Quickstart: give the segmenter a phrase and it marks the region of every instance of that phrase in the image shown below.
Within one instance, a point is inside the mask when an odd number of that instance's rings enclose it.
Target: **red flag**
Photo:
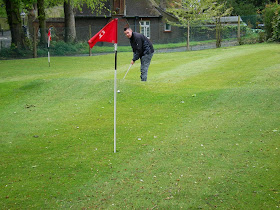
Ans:
[[[48,33],[48,47],[49,47],[51,39],[51,28],[49,28]]]
[[[96,34],[88,41],[88,43],[91,49],[97,42],[106,42],[113,43],[117,44],[117,27],[118,19],[116,18],[110,22]]]
[[[48,39],[51,40],[51,29],[49,27],[48,35]]]

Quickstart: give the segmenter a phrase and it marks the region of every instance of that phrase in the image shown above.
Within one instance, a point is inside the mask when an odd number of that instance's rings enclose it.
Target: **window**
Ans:
[[[150,21],[140,21],[140,33],[141,33],[145,36],[150,39]]]
[[[171,31],[171,25],[167,23],[165,25],[164,31],[169,31],[167,32]]]

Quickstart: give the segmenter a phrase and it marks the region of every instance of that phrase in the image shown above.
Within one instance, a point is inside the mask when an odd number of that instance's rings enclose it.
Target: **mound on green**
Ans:
[[[117,96],[117,153],[113,154],[113,104],[114,54],[89,57],[53,57],[51,67],[48,67],[47,58],[0,61],[0,125],[0,178],[1,182],[0,203],[2,209],[120,209],[124,208],[133,209],[210,209],[214,208],[229,209],[277,209],[280,204],[279,148],[280,130],[280,44],[259,44],[253,45],[181,53],[155,54],[148,73],[148,82],[141,83],[139,77],[139,62],[132,67],[125,80],[122,79],[129,65],[131,53],[119,53],[118,58],[118,88],[120,92]]]

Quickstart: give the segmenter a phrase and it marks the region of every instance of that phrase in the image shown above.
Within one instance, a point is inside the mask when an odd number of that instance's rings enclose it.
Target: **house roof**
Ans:
[[[136,0],[126,0],[126,17],[133,17],[137,16],[142,17],[160,17],[162,16],[160,12],[156,8],[154,4],[154,1],[150,0],[140,0],[142,1]]]
[[[237,23],[238,21],[238,16],[228,16],[226,17],[221,17],[221,22],[224,23]],[[240,22],[242,22],[241,16],[240,18]]]
[[[127,17],[135,17],[137,16],[141,18],[142,17],[161,17],[162,15],[160,11],[156,8],[157,6],[154,0],[127,0],[125,1],[126,5],[126,11],[124,12],[124,16]],[[112,16],[111,11],[110,13],[112,7],[110,1],[111,0],[107,0],[105,4],[105,8],[103,9],[102,10],[100,14],[97,14],[97,13],[93,11],[85,5],[82,6],[81,11],[77,9],[75,12],[76,12],[75,17],[110,17]]]

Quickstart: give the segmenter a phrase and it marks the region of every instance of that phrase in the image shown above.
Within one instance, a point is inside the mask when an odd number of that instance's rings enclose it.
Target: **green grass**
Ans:
[[[46,58],[0,61],[0,112],[1,116],[0,138],[0,205],[2,209],[93,209],[97,208],[108,209],[150,209],[154,208],[159,209],[211,209],[217,207],[221,209],[278,209],[280,204],[279,187],[280,182],[279,169],[280,109],[280,44],[259,44],[190,52],[163,54],[155,54],[149,70],[148,82],[142,84],[139,80],[139,61],[132,67],[125,80],[121,80],[129,66],[132,53],[118,53],[118,88],[121,92],[117,96],[117,153],[113,154],[113,94],[114,54],[89,57],[53,57],[49,68]]]

